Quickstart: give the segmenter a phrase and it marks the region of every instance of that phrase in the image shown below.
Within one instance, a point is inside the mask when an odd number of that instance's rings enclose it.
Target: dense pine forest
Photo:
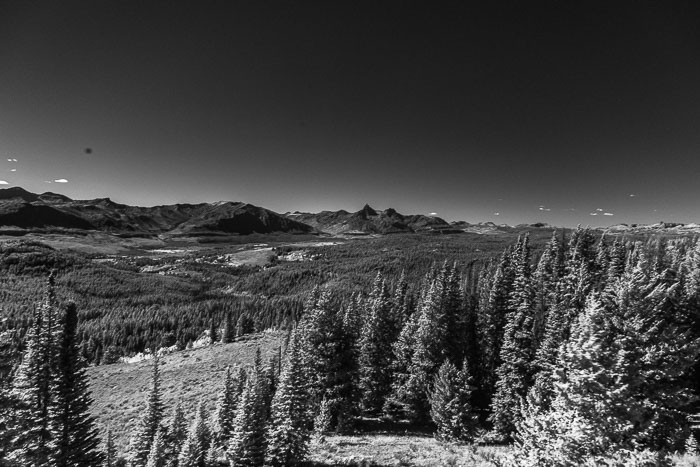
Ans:
[[[0,254],[2,292],[0,419],[0,465],[209,466],[304,465],[312,446],[335,434],[360,433],[372,422],[431,433],[438,441],[456,446],[507,445],[490,465],[671,465],[682,452],[695,453],[696,442],[689,420],[698,410],[700,331],[700,242],[692,238],[609,238],[589,228],[563,232],[539,231],[501,239],[397,236],[331,245],[278,247],[264,266],[221,267],[206,259],[205,253],[177,260],[179,274],[142,274],[153,259],[135,256],[112,260],[58,251],[39,243],[19,241],[3,244]],[[259,349],[252,364],[228,368],[222,381],[210,381],[221,388],[216,404],[187,399],[173,406],[165,406],[159,356],[198,345],[223,345],[272,328],[281,335],[278,350],[264,358]],[[86,373],[88,366],[107,365],[143,352],[151,363],[151,379],[137,426],[126,449],[118,449],[112,430],[98,430]],[[296,250],[307,260],[287,263],[280,259]]]

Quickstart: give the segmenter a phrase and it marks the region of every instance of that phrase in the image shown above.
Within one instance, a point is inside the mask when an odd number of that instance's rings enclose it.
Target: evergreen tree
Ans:
[[[353,339],[345,331],[343,324],[343,317],[333,305],[330,294],[327,290],[317,291],[316,301],[307,301],[307,308],[298,329],[304,364],[310,386],[311,400],[309,410],[313,412],[324,397],[330,402],[334,428],[343,429],[352,421],[355,414],[356,394],[355,378],[357,371],[357,361]]]
[[[634,267],[608,288],[602,299],[594,295],[589,298],[583,313],[572,328],[571,336],[560,352],[554,374],[554,398],[550,409],[543,408],[531,396],[524,418],[519,427],[520,444],[519,461],[533,465],[580,465],[586,462],[600,463],[603,458],[617,452],[633,453],[645,448],[661,453],[680,448],[685,438],[687,422],[681,410],[689,400],[689,393],[682,383],[682,376],[698,356],[698,341],[689,338],[689,333],[675,325],[674,305],[669,299],[675,286],[647,275],[641,267]],[[659,459],[648,465],[664,465],[665,459]]]
[[[246,385],[241,397],[236,414],[233,433],[227,451],[227,456],[233,466],[259,466],[263,464],[266,450],[265,430],[268,408],[264,406],[265,396],[265,387],[266,383],[258,371],[252,371],[247,378]]]
[[[166,436],[162,427],[157,431],[151,446],[147,460],[146,467],[165,467],[167,459],[166,445],[167,443]]]
[[[404,326],[397,340],[392,347],[394,358],[391,365],[392,377],[392,383],[391,392],[387,399],[383,408],[383,412],[388,415],[395,418],[406,417],[412,417],[412,408],[418,404],[418,401],[414,400],[408,384],[411,375],[410,370],[413,355],[415,348],[416,333],[419,325],[419,313],[412,314]]]
[[[375,279],[373,288],[370,298],[370,307],[367,319],[361,333],[359,355],[359,384],[362,395],[362,408],[366,413],[375,414],[381,410],[385,400],[391,389],[391,379],[390,368],[392,353],[392,346],[396,333],[396,321],[392,315],[392,305],[390,295],[386,283],[379,272]]]
[[[139,428],[132,438],[130,448],[130,462],[133,467],[138,467],[145,466],[151,447],[154,438],[160,426],[163,419],[164,407],[160,387],[160,379],[159,360],[157,354],[154,353],[153,360],[152,383],[151,390],[148,397],[146,411],[141,421]]]
[[[463,362],[462,369],[459,370],[448,359],[442,364],[435,377],[430,395],[431,417],[437,428],[436,437],[441,440],[471,442],[476,432],[478,421],[478,417],[473,413],[471,403],[471,395],[474,388],[469,373],[467,361]]]
[[[221,338],[221,342],[225,344],[233,342],[235,338],[235,329],[233,325],[231,313],[227,312],[225,318],[224,326]]]
[[[215,420],[214,431],[216,434],[216,443],[222,446],[227,445],[233,431],[233,424],[236,413],[236,409],[239,395],[237,392],[237,383],[233,378],[230,367],[228,367],[225,376],[224,385],[220,394],[215,414]]]
[[[218,326],[214,318],[213,317],[210,321],[209,335],[210,339],[210,343],[212,344],[219,340],[218,333]]]
[[[479,309],[478,329],[482,352],[482,357],[481,361],[483,378],[482,385],[485,393],[490,395],[495,391],[496,377],[496,371],[501,363],[501,349],[507,317],[510,311],[510,303],[509,298],[512,292],[514,277],[514,270],[511,263],[511,251],[509,247],[502,255],[490,282],[490,288],[483,304]]]
[[[49,411],[51,423],[50,428],[52,436],[50,447],[51,465],[58,467],[67,467],[76,465],[87,466],[98,466],[101,462],[101,454],[98,449],[99,439],[94,417],[90,415],[89,410],[92,400],[90,394],[84,365],[80,357],[76,334],[78,323],[77,309],[75,303],[69,303],[65,309],[62,331],[60,337],[56,375],[53,389],[53,400]]]
[[[530,273],[530,255],[527,234],[519,243],[515,253],[515,269],[516,273],[513,292],[510,299],[510,306],[513,311],[509,313],[504,336],[504,342],[501,351],[501,365],[497,371],[498,378],[490,418],[493,423],[494,432],[498,438],[508,440],[515,429],[515,421],[519,414],[521,401],[526,395],[532,383],[533,370],[531,363],[535,355],[533,328],[534,309]]]
[[[187,421],[186,421],[181,401],[178,401],[176,406],[168,428],[165,432],[166,436],[165,452],[166,466],[171,467],[178,467],[179,457],[182,447],[187,436]]]
[[[117,457],[116,447],[114,443],[114,439],[112,433],[111,428],[108,428],[105,444],[103,462],[103,467],[116,467]]]
[[[303,460],[306,455],[310,436],[309,427],[310,423],[308,407],[309,397],[308,386],[305,376],[299,343],[295,333],[290,342],[279,385],[272,402],[271,415],[271,421],[267,436],[268,444],[265,464],[275,466],[287,466],[296,465]]]
[[[48,444],[51,439],[49,409],[52,402],[51,397],[51,390],[55,375],[57,352],[57,335],[59,331],[57,316],[55,293],[55,273],[52,271],[48,279],[47,289],[43,303],[35,310],[33,327],[27,338],[27,347],[13,382],[11,395],[27,407],[24,414],[31,421],[28,433],[23,434],[20,438],[24,440],[22,447],[16,454],[24,457],[39,465],[43,465],[48,461],[49,451]],[[19,445],[19,439],[13,444]]]
[[[203,401],[199,406],[194,421],[190,427],[187,437],[179,457],[179,467],[206,467],[205,461],[211,442],[211,433],[207,423],[207,415]]]
[[[452,272],[449,266],[446,262],[429,287],[429,291],[424,296],[420,309],[414,341],[414,348],[409,369],[409,376],[404,387],[397,392],[402,394],[406,415],[415,421],[427,421],[429,417],[429,410],[428,393],[432,384],[434,376],[445,359],[451,358],[446,352],[452,331],[448,327],[451,320],[450,316],[449,295]]]

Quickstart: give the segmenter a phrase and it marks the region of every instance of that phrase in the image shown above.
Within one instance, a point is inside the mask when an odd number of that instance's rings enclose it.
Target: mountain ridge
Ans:
[[[144,207],[118,203],[107,197],[85,200],[74,200],[62,194],[51,192],[36,194],[19,187],[0,189],[0,229],[8,233],[14,228],[26,231],[53,229],[99,231],[113,234],[190,236],[268,234],[275,233],[350,236],[384,235],[406,233],[455,233],[466,232],[484,234],[495,234],[510,230],[537,228],[555,229],[560,228],[543,223],[526,224],[511,226],[489,222],[471,223],[464,221],[448,222],[437,216],[420,214],[404,215],[392,208],[376,209],[367,204],[354,213],[343,209],[313,213],[295,211],[282,214],[246,202],[220,201],[209,203],[182,203]],[[657,232],[681,235],[692,233],[700,234],[700,225],[693,223],[670,223],[661,222],[653,224],[618,224],[594,229],[615,234],[625,234]]]

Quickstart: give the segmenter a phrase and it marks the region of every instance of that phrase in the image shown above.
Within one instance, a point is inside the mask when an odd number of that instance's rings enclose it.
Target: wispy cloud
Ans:
[[[499,216],[500,214],[500,212],[494,212],[493,216],[494,215],[495,216]]]
[[[597,208],[596,211],[601,212],[605,211],[601,208]]]
[[[57,183],[68,183],[68,180],[66,179],[55,179],[54,182]]]

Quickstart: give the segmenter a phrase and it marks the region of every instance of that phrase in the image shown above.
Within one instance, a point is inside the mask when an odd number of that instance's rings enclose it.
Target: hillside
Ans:
[[[133,206],[117,203],[108,198],[101,198],[89,200],[74,200],[62,195],[50,192],[35,194],[18,187],[0,190],[0,226],[6,230],[14,228],[29,230],[52,229],[102,231],[107,233],[133,235],[137,234],[154,236],[162,234],[181,235],[233,234],[237,235],[281,233],[302,234],[314,234],[314,227],[292,220],[270,210],[246,203],[228,202],[166,205],[149,207]]]

